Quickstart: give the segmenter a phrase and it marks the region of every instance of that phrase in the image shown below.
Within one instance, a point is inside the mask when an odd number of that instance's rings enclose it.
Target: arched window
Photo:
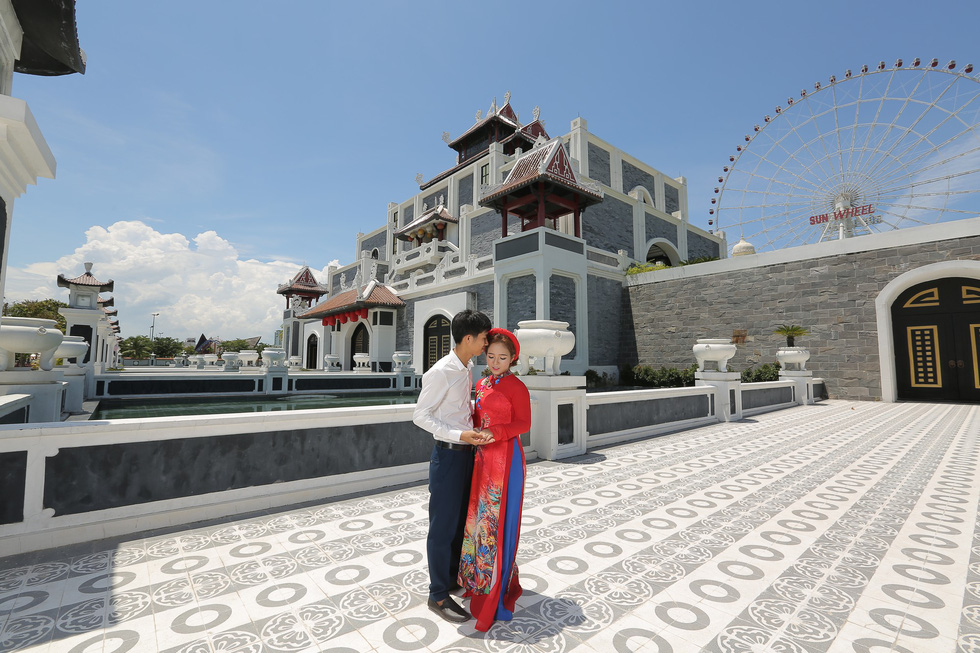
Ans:
[[[444,316],[438,315],[429,319],[425,324],[423,332],[424,366],[423,372],[426,371],[440,359],[448,354],[452,347],[451,325],[449,319]]]
[[[672,265],[670,258],[664,250],[656,245],[652,245],[648,251],[646,257],[646,263],[661,264],[668,266]]]
[[[350,360],[350,368],[352,371],[355,367],[354,358],[354,354],[361,353],[369,353],[370,345],[370,335],[365,323],[359,323],[351,335]]]
[[[306,369],[316,369],[318,366],[318,337],[314,334],[312,334],[308,337],[306,349]]]
[[[379,260],[379,250],[378,248],[374,248],[371,252],[371,258],[375,260]]]

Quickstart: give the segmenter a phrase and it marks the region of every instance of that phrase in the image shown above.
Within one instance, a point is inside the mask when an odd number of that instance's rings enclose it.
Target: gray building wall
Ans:
[[[411,222],[414,218],[414,205],[409,205],[403,209],[402,214],[400,220],[400,226],[405,226]]]
[[[589,177],[606,185],[609,186],[611,182],[610,167],[610,156],[608,151],[589,142],[588,147]]]
[[[582,235],[589,246],[609,251],[614,253],[621,249],[626,250],[633,257],[633,218],[632,207],[628,204],[607,195],[602,202],[586,209],[582,221]]]
[[[377,248],[379,251],[379,259],[383,260],[387,260],[388,258],[386,250],[387,236],[387,232],[383,231],[374,236],[364,239],[361,245],[361,249],[369,252],[370,253],[373,248]]]
[[[678,239],[678,230],[677,225],[670,223],[663,219],[649,213],[645,213],[645,223],[646,239],[659,238],[667,239],[677,247]],[[645,258],[646,252],[639,252],[637,258],[641,260]],[[679,251],[679,255],[683,258],[685,253]]]
[[[512,278],[507,281],[506,305],[507,309],[507,329],[514,331],[519,321],[536,319],[536,299],[535,276],[530,274]]]
[[[550,305],[550,320],[563,321],[569,323],[569,331],[576,333],[577,316],[575,281],[570,277],[552,274],[549,281]],[[565,357],[569,359],[575,358],[577,351],[577,346]]]
[[[689,231],[687,236],[688,240],[688,248],[686,260],[689,260],[703,256],[720,257],[720,244],[716,241],[711,240],[699,234]],[[683,257],[684,253],[679,253]]]
[[[457,189],[458,206],[461,206],[465,204],[473,204],[472,194],[473,194],[474,177],[472,174],[459,179]],[[459,215],[455,214],[453,216],[459,218]]]
[[[849,399],[881,399],[880,368],[874,299],[883,288],[897,276],[921,266],[948,260],[980,260],[980,236],[790,262],[745,270],[651,283],[627,289],[628,301],[623,307],[622,362],[632,365],[638,362],[655,366],[686,367],[695,362],[692,349],[697,337],[730,337],[735,329],[747,330],[748,339],[730,363],[730,369],[741,371],[757,364],[774,362],[776,349],[785,344],[785,339],[771,333],[779,324],[799,324],[809,329],[811,334],[797,340],[797,344],[809,348],[811,356],[806,368],[825,380],[829,397]]]
[[[501,238],[501,215],[493,210],[474,217],[470,221],[470,253],[479,257],[487,256],[492,253],[492,242]],[[520,230],[520,219],[513,215],[508,215],[508,232],[517,234]]]
[[[426,210],[434,208],[438,205],[439,196],[442,195],[444,201],[448,201],[448,186],[442,186],[431,193],[423,198],[423,204],[427,206]]]
[[[438,292],[415,298],[406,300],[406,308],[396,311],[396,350],[412,350],[414,339],[414,311],[416,302],[464,292],[476,292],[476,309],[484,313],[493,321],[494,289],[494,282],[490,281],[459,289]]]
[[[666,213],[671,214],[680,210],[679,190],[668,183],[665,183],[664,188],[665,210]]]
[[[656,181],[653,176],[624,160],[622,166],[623,188],[623,192],[628,193],[637,186],[643,186],[648,190],[654,202],[656,202]]]
[[[625,292],[620,282],[612,279],[589,275],[587,281],[587,289],[589,336],[589,366],[601,366],[618,365],[620,361],[620,351],[621,331],[619,321],[615,318],[623,313],[623,300]]]

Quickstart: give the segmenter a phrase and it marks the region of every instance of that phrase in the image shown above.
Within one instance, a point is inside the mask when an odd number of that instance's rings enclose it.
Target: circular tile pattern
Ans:
[[[780,527],[797,532],[811,532],[817,529],[814,525],[804,521],[798,520],[783,519],[778,521],[777,523]]]
[[[236,546],[229,551],[230,555],[237,558],[252,558],[266,553],[272,549],[272,545],[267,542],[253,542]]]
[[[557,573],[567,575],[581,574],[588,570],[588,564],[584,561],[578,558],[570,556],[555,556],[548,559],[547,564],[548,568]]]
[[[622,540],[635,543],[640,542],[645,542],[649,541],[653,538],[650,534],[640,530],[634,529],[623,529],[615,532],[616,537]]]
[[[88,580],[79,585],[78,591],[88,594],[103,594],[110,590],[115,590],[125,586],[136,579],[136,573],[125,571],[119,571],[108,574],[104,574]]]
[[[937,637],[939,633],[938,629],[928,621],[910,613],[889,608],[874,608],[869,611],[869,616],[879,625],[902,635],[910,637],[928,639]]]
[[[940,609],[945,607],[945,603],[938,597],[921,588],[897,584],[887,584],[882,586],[882,592],[894,599],[901,602],[915,607],[935,609]]]
[[[385,644],[395,650],[402,651],[413,651],[425,649],[437,639],[439,631],[438,625],[428,619],[420,617],[412,617],[400,619],[386,628],[383,634]]]
[[[619,556],[623,553],[623,548],[613,543],[597,542],[589,542],[584,546],[585,551],[590,554],[600,558],[611,558]]]
[[[948,577],[936,570],[915,565],[903,564],[895,564],[891,568],[904,577],[912,580],[928,584],[941,585],[949,584],[950,580]]]
[[[693,605],[680,602],[664,602],[658,604],[655,609],[656,615],[664,622],[673,627],[685,630],[701,630],[707,627],[710,623],[707,613]]]
[[[207,631],[227,621],[232,616],[232,608],[223,604],[208,604],[193,608],[178,615],[171,623],[170,628],[180,634],[192,634]]]
[[[295,544],[303,544],[316,542],[325,538],[327,534],[323,531],[318,529],[311,529],[294,532],[288,536],[288,541]]]
[[[727,575],[742,580],[759,580],[765,576],[762,570],[755,566],[747,563],[736,561],[725,561],[718,563],[718,568]]]
[[[0,615],[13,614],[27,610],[37,606],[44,602],[48,598],[49,593],[45,591],[23,591],[18,594],[13,594],[0,599]]]
[[[338,526],[341,530],[349,532],[359,532],[370,528],[374,525],[370,520],[357,518],[343,522],[341,522]]]
[[[746,545],[739,548],[739,552],[745,555],[759,560],[768,561],[778,561],[784,558],[784,554],[770,547],[759,545]]]
[[[384,556],[383,561],[390,566],[399,567],[403,567],[412,566],[422,561],[423,555],[419,552],[406,549],[389,552]]]
[[[97,635],[81,642],[70,649],[69,653],[92,653],[96,651],[110,653],[124,653],[135,648],[140,641],[140,634],[135,631],[115,631]]]
[[[295,583],[283,583],[278,585],[265,588],[257,595],[255,600],[257,604],[263,607],[279,607],[295,603],[303,598],[306,594],[308,590],[305,586]]]
[[[554,505],[550,505],[545,507],[542,511],[546,514],[552,516],[566,516],[572,513],[572,509],[566,506]]]
[[[570,500],[571,504],[576,506],[583,507],[590,507],[598,505],[599,502],[595,499],[588,497],[575,497]]]
[[[325,575],[325,579],[332,584],[343,586],[356,584],[365,579],[370,575],[368,568],[360,565],[346,565],[329,570]]]
[[[726,603],[736,602],[740,597],[740,593],[732,586],[722,582],[708,579],[703,579],[690,582],[690,588],[693,593],[700,597],[713,602]]]
[[[161,572],[169,574],[182,574],[198,570],[207,564],[209,560],[206,556],[187,556],[168,562],[161,566]]]
[[[791,534],[778,531],[764,531],[759,535],[765,540],[771,543],[776,544],[790,546],[794,546],[801,543],[801,539]]]
[[[676,528],[677,524],[674,522],[668,519],[660,517],[650,517],[652,518],[647,518],[642,521],[642,524],[650,528],[661,530],[667,530]]]

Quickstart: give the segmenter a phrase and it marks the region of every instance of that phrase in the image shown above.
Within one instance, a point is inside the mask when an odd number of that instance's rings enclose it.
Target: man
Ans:
[[[413,417],[414,423],[434,436],[435,444],[430,461],[429,478],[429,530],[427,540],[427,552],[430,580],[428,607],[448,621],[459,624],[471,618],[465,610],[448,592],[458,587],[457,578],[473,468],[473,446],[485,442],[473,428],[471,399],[473,358],[484,352],[491,323],[485,314],[467,309],[454,316],[451,326],[455,347],[449,354],[438,361],[423,376],[422,387]]]

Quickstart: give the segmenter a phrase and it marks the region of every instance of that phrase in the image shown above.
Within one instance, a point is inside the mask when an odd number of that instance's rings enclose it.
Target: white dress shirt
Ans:
[[[452,443],[460,443],[463,430],[473,430],[471,398],[473,361],[464,366],[455,351],[451,352],[437,362],[423,375],[421,390],[413,416],[414,423],[421,428],[433,434],[434,439]]]

